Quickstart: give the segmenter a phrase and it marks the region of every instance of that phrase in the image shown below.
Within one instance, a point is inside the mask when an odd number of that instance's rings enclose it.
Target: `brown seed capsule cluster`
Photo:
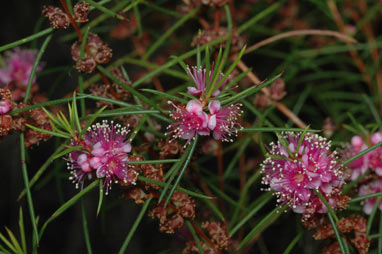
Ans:
[[[166,159],[173,158],[182,153],[183,153],[184,149],[182,145],[180,145],[178,141],[174,140],[170,142],[170,140],[166,139],[168,140],[163,140],[158,143],[158,145],[160,149],[160,154],[159,152],[160,158],[161,159]]]
[[[51,27],[57,29],[65,29],[69,27],[70,22],[69,18],[65,12],[60,8],[50,5],[46,6],[43,6],[42,13],[42,15],[48,18],[50,23]]]
[[[366,219],[360,216],[353,216],[355,217],[341,218],[337,224],[337,227],[340,233],[348,235],[351,243],[358,251],[358,253],[363,254],[367,254],[370,246],[370,240],[367,236],[366,232],[367,232],[366,228],[367,223]],[[336,237],[332,227],[329,223],[318,228],[316,232],[313,236],[317,240],[323,240],[329,238],[334,238]],[[323,253],[341,253],[338,243],[339,242],[335,242],[324,248]],[[344,239],[348,239],[346,236]]]
[[[202,45],[207,44],[220,38],[222,38],[228,36],[228,32],[227,28],[223,27],[219,27],[218,29],[214,28],[207,29],[203,30],[201,34],[194,37],[191,46],[195,46],[199,44]],[[244,46],[246,44],[246,40],[243,36],[239,35],[235,29],[234,28],[232,32],[231,43],[231,52],[237,52],[241,50]],[[223,42],[219,44],[216,44],[216,47],[225,47],[225,42]]]
[[[80,23],[84,23],[88,21],[88,13],[89,15],[91,5],[88,3],[84,1],[79,1],[81,2],[76,3],[73,9],[76,22]]]
[[[327,194],[324,194],[325,197],[329,202],[331,206],[334,210],[343,210],[348,206],[348,202],[351,198],[349,196],[343,195],[341,194],[342,190],[339,188],[333,188],[331,193]],[[319,198],[320,197],[316,197],[311,200],[311,201],[304,212],[302,218],[302,222],[305,223],[310,224],[309,220],[310,220],[316,216],[317,214],[321,213],[321,211],[324,207],[324,205]]]
[[[202,246],[204,253],[209,253],[214,254],[221,253],[222,250],[228,250],[230,242],[230,238],[228,234],[225,226],[218,222],[207,221],[202,223],[202,227],[206,232],[209,238],[212,242],[213,246],[209,246],[203,243]],[[190,241],[186,243],[186,247],[183,251],[183,254],[199,253],[199,250],[195,242],[196,241]]]
[[[129,92],[116,82],[114,82],[110,84],[93,84],[90,88],[90,92],[92,95],[107,98],[113,99],[117,99],[121,101],[125,101],[125,102],[129,100],[131,96],[130,92]],[[112,75],[117,78],[127,86],[131,86],[131,82],[125,78],[123,76],[120,70],[121,69],[115,69],[111,71]],[[107,106],[107,108],[113,109],[115,106],[114,104],[109,102],[103,101],[97,101],[96,105],[100,108],[100,107]],[[135,126],[131,124],[128,124],[133,128],[137,126]],[[124,124],[127,125],[127,123]]]
[[[73,60],[76,61],[76,69],[80,72],[89,73],[93,72],[97,64],[104,64],[109,62],[112,56],[112,49],[105,43],[103,41],[98,35],[89,32],[87,40],[87,44],[88,50],[85,50],[82,58],[80,57],[81,49],[81,41],[76,41],[72,46],[71,52]],[[91,55],[87,54],[90,52]]]
[[[28,123],[36,127],[47,130],[52,131],[48,115],[40,108],[36,108],[26,111],[22,112],[19,114],[12,116],[8,114],[0,114],[0,137],[3,136],[8,135],[10,131],[23,131],[25,136],[25,144],[27,148],[35,144],[38,144],[42,140],[46,141],[52,136],[50,135],[30,129],[25,125]],[[17,103],[12,100],[11,91],[7,89],[0,89],[0,97],[1,101],[9,102],[10,110],[15,110],[24,108],[29,105],[23,102]]]
[[[70,19],[69,17],[61,8],[50,5],[44,5],[42,9],[42,15],[48,18],[50,23],[51,27],[57,29],[65,29],[69,27],[70,23]],[[90,4],[86,2],[82,1],[81,1],[77,3],[76,3],[73,9],[74,13],[74,18],[76,22],[83,23],[88,21],[88,15],[90,11]]]
[[[165,208],[163,203],[159,204],[149,212],[149,216],[154,217],[158,217],[160,224],[159,231],[167,233],[173,233],[184,225],[184,218],[194,218],[195,214],[195,202],[191,197],[184,193],[177,191],[176,190],[171,198],[171,202]]]

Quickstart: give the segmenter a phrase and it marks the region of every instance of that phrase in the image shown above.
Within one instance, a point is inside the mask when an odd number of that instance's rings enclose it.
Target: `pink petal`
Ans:
[[[123,152],[128,153],[130,152],[132,148],[130,143],[125,144],[122,148],[123,150]]]
[[[378,174],[376,175],[382,176],[382,167],[377,167],[375,170],[375,172]]]
[[[370,215],[372,211],[373,207],[373,203],[371,202],[366,201],[365,206],[364,204],[363,210],[366,214]]]
[[[332,185],[328,183],[322,183],[321,188],[322,191],[326,193],[331,193],[332,191]]]
[[[216,115],[214,114],[213,116],[212,114],[209,118],[208,123],[208,127],[210,130],[214,130],[216,126]]]
[[[220,90],[218,88],[217,90],[213,92],[211,97],[215,97],[219,95],[220,94]]]
[[[216,100],[212,100],[209,104],[208,107],[211,114],[215,114],[220,111],[221,107],[221,105],[220,101]]]
[[[81,165],[81,169],[85,172],[90,172],[91,170],[90,164],[87,162],[86,162]]]
[[[188,93],[193,96],[197,96],[201,94],[201,91],[194,87],[187,87]]]
[[[9,112],[11,108],[11,106],[10,102],[6,101],[2,100],[4,101],[0,101],[0,114],[5,114]]]
[[[188,112],[197,113],[201,112],[203,109],[202,110],[202,105],[199,101],[195,100],[190,100],[187,104],[186,109]]]
[[[96,169],[100,166],[102,165],[101,159],[98,157],[92,157],[94,158],[90,159],[90,164],[92,168]]]
[[[77,162],[80,166],[86,162],[87,160],[87,156],[86,154],[82,154],[78,156]]]
[[[290,151],[290,152],[294,153],[295,151],[295,145],[292,143],[291,142],[288,146],[288,147]]]
[[[352,145],[355,147],[361,147],[364,143],[363,139],[361,138],[363,137],[358,136],[354,136],[351,141]]]
[[[101,142],[96,143],[93,147],[92,151],[92,155],[97,156],[103,156],[105,152],[105,151],[102,147],[102,146]]]
[[[374,134],[371,136],[371,142],[373,145],[378,143],[382,142],[382,133],[378,132]]]
[[[198,118],[199,116],[202,121],[202,128],[207,128],[209,119],[208,115],[205,112],[201,111],[203,112],[198,112],[198,114],[197,112]]]

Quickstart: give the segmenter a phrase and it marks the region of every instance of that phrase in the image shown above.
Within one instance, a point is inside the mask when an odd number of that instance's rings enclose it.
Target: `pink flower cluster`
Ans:
[[[359,190],[359,196],[362,196],[375,193],[382,192],[382,180],[378,179],[366,185],[362,185]],[[373,208],[377,200],[377,197],[373,197],[375,198],[370,198],[365,200],[364,203],[363,211],[367,214],[371,214]],[[382,210],[382,200],[379,205],[379,209]]]
[[[343,177],[342,173],[338,168],[336,152],[330,152],[330,141],[316,134],[307,134],[302,137],[300,133],[287,132],[282,134],[280,140],[276,143],[270,143],[271,148],[267,156],[262,165],[262,172],[264,175],[262,183],[271,186],[266,190],[274,190],[280,204],[282,205],[287,204],[297,213],[304,213],[306,209],[316,203],[321,201],[317,199],[316,190],[320,192],[325,196],[329,196],[333,193],[343,184]],[[326,207],[322,204],[317,212],[322,213],[327,213]]]
[[[223,108],[219,100],[211,100],[208,105],[209,114],[204,112],[202,103],[197,100],[192,100],[187,103],[186,107],[182,106],[177,106],[171,103],[175,107],[176,111],[170,114],[170,117],[176,121],[168,126],[169,131],[168,134],[171,134],[174,139],[177,138],[186,139],[187,141],[186,146],[197,135],[208,136],[212,130],[212,132],[214,139],[219,140],[232,142],[232,136],[236,136],[239,129],[241,129],[241,125],[237,121],[242,111],[240,110],[241,104],[236,104]]]
[[[138,173],[128,166],[128,154],[131,150],[131,144],[125,141],[128,131],[126,128],[112,122],[108,125],[107,121],[103,121],[102,124],[98,123],[89,128],[84,135],[84,143],[80,143],[77,141],[73,141],[71,145],[78,146],[83,146],[84,150],[77,150],[70,152],[68,160],[68,167],[72,174],[70,179],[75,182],[77,188],[79,183],[83,184],[85,177],[93,178],[94,177],[104,179],[104,184],[106,187],[106,194],[110,188],[113,182],[119,182],[135,184]]]
[[[169,131],[168,134],[171,134],[174,139],[179,138],[187,140],[187,144],[198,135],[207,136],[212,132],[214,139],[229,142],[233,141],[232,136],[237,136],[238,130],[242,128],[238,122],[238,118],[242,113],[241,109],[242,104],[238,103],[223,108],[219,100],[209,100],[221,94],[224,87],[227,84],[228,78],[223,80],[224,74],[220,73],[218,75],[215,82],[212,79],[214,74],[213,65],[207,77],[207,70],[197,67],[187,68],[187,72],[192,79],[196,87],[188,87],[188,93],[193,96],[198,96],[200,100],[190,100],[186,106],[181,105],[177,106],[170,102],[176,110],[176,111],[169,115],[175,122],[168,126]],[[207,93],[207,79],[209,84],[211,85],[211,97]],[[208,114],[203,110],[208,103]]]
[[[37,51],[25,49],[15,48],[13,52],[8,54],[4,61],[4,67],[0,69],[0,83],[5,84],[12,82],[14,82],[23,86],[27,86],[32,69],[32,68],[37,55]],[[42,70],[42,66],[41,64],[36,68],[36,73]],[[36,77],[34,77],[33,82],[35,82]]]
[[[208,70],[196,67],[189,68],[191,67],[187,67],[187,71],[189,75],[192,79],[193,80],[196,87],[188,87],[188,93],[193,96],[201,96],[206,92],[207,78],[207,74],[206,76],[207,71]],[[222,91],[220,89],[224,87],[229,79],[226,79],[220,84],[218,89],[217,89],[213,92],[211,97],[215,97],[219,95]],[[217,85],[221,81],[224,76],[221,72],[218,76],[216,83]],[[209,76],[209,83],[213,82],[212,81],[213,71],[213,66],[211,71],[210,69]]]
[[[368,169],[374,170],[377,175],[382,176],[382,147],[379,147],[351,162],[348,165],[352,170],[350,178],[353,180],[357,179],[360,175],[364,174]],[[344,152],[343,157],[345,158],[349,158],[363,151],[369,147],[362,137],[358,136],[354,136],[351,141],[351,145],[347,147]],[[369,145],[375,145],[382,142],[382,132],[377,132],[372,135],[368,141]]]

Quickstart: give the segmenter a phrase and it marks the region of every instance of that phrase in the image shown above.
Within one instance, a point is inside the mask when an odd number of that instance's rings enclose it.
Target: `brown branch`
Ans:
[[[312,35],[331,36],[335,37],[338,39],[348,43],[358,43],[355,39],[343,33],[335,32],[337,31],[325,30],[307,29],[305,30],[298,30],[281,33],[277,35],[270,37],[255,44],[246,49],[245,54],[249,53],[261,47],[281,39],[294,36]]]

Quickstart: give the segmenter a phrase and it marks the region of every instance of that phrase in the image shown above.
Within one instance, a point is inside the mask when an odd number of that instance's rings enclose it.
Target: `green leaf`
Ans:
[[[232,104],[234,103],[242,100],[249,96],[250,96],[259,91],[263,88],[270,85],[282,75],[282,72],[271,79],[266,81],[261,84],[246,89],[240,92],[228,99],[224,100],[221,102],[223,105],[228,104]]]
[[[26,125],[26,126],[34,130],[47,134],[58,137],[69,139],[71,139],[71,136],[68,134],[66,134],[66,135],[55,132],[50,131],[43,129],[27,124]]]
[[[191,191],[181,187],[177,186],[176,189],[176,190],[184,193],[197,198],[206,199],[214,199],[214,197],[207,196],[196,192]],[[146,182],[158,185],[163,187],[167,184],[153,179],[141,176],[138,176],[138,180],[143,181],[141,182]],[[172,186],[171,184],[170,187]]]
[[[102,206],[103,200],[104,195],[103,194],[104,190],[103,192],[103,182],[102,178],[99,182],[99,201],[98,203],[96,216],[98,217],[100,210]]]
[[[76,92],[74,92],[73,95],[72,105],[73,113],[74,123],[77,131],[80,132],[82,131],[81,128],[80,120],[78,114],[77,104],[76,97]],[[74,127],[73,128],[74,130]]]
[[[17,251],[15,252],[19,253],[23,253],[23,251],[21,247],[13,233],[8,227],[5,227],[6,230],[13,245]]]
[[[20,234],[21,242],[23,253],[27,254],[27,248],[25,235],[24,222],[22,207],[20,207],[19,212],[19,224]]]
[[[0,233],[0,238],[8,248],[12,250],[13,253],[17,253],[17,251],[15,247],[10,243],[2,233]]]
[[[355,160],[368,153],[381,146],[382,146],[382,142],[380,143],[379,143],[370,147],[355,155],[351,157],[343,162],[343,165],[346,165]]]
[[[57,209],[49,218],[45,223],[41,229],[39,235],[40,239],[48,224],[59,216],[69,208],[73,205],[83,196],[98,185],[99,181],[100,180],[95,180],[80,192],[74,196]]]
[[[200,254],[204,254],[204,250],[201,245],[200,240],[197,235],[193,226],[189,220],[186,220],[186,224],[193,237],[198,248]]]
[[[260,201],[239,223],[237,223],[235,227],[229,231],[229,235],[232,236],[244,225],[262,208],[267,204],[270,199],[272,199],[272,193],[270,192],[266,192],[268,193],[265,193],[260,197],[257,199],[260,200]]]
[[[120,254],[124,254],[127,247],[134,234],[138,227],[142,219],[144,214],[145,214],[148,207],[151,201],[151,198],[150,198],[146,200],[140,212],[134,222],[134,223],[129,232],[118,253]]]
[[[182,103],[185,104],[187,103],[187,101],[178,97],[171,95],[167,93],[155,90],[149,89],[139,89],[142,91],[151,93],[162,96],[166,98],[168,98],[172,100],[174,100]]]
[[[379,196],[376,201],[376,202],[373,207],[372,211],[367,222],[367,235],[371,234],[370,233],[371,228],[372,226],[373,220],[377,211],[378,207],[380,204],[382,197],[380,196]]]
[[[294,247],[298,242],[301,238],[303,234],[303,231],[302,231],[297,235],[296,235],[294,239],[292,241],[288,246],[284,252],[284,254],[288,254],[291,253],[291,252]]]
[[[287,207],[288,206],[285,206],[281,208],[281,209],[277,207],[273,211],[269,213],[260,221],[257,224],[244,238],[240,243],[237,248],[237,250],[241,249],[243,247],[252,239],[263,230],[277,219],[280,215]]]
[[[349,204],[354,203],[367,199],[371,198],[378,197],[382,196],[382,192],[377,192],[379,193],[374,193],[362,196],[357,197],[352,199],[349,201],[348,202]]]
[[[85,208],[84,201],[85,200],[81,199],[81,211],[82,219],[84,234],[85,242],[88,254],[92,254],[92,250],[91,245],[89,233],[87,223],[86,212]]]
[[[177,179],[176,179],[175,183],[172,187],[169,194],[168,195],[165,202],[164,207],[166,207],[170,200],[173,194],[181,179],[187,167],[191,160],[191,158],[195,150],[197,144],[198,138],[198,136],[196,136],[191,144],[188,145],[191,146],[190,152],[189,152],[185,161],[184,162],[183,167],[180,172]]]

